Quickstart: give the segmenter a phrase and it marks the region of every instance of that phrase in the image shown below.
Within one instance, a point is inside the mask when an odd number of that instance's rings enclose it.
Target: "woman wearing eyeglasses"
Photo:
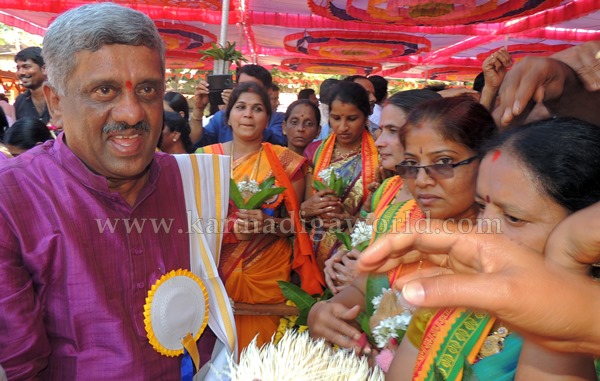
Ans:
[[[572,213],[595,204],[600,200],[600,168],[598,161],[600,146],[600,131],[596,126],[574,119],[557,118],[537,122],[506,131],[487,145],[485,154],[481,156],[476,189],[476,199],[479,220],[483,229],[472,230],[469,246],[476,253],[478,265],[473,268],[471,262],[453,250],[450,256],[439,253],[450,253],[444,246],[455,238],[450,235],[467,232],[456,226],[450,227],[437,238],[433,261],[447,266],[425,270],[421,274],[425,277],[458,272],[465,279],[479,277],[480,281],[505,268],[494,265],[495,257],[502,257],[505,253],[484,242],[491,234],[502,235],[530,251],[524,255],[530,256],[511,269],[512,273],[519,274],[521,268],[540,265],[537,256],[543,256],[550,234],[560,222]],[[467,371],[481,381],[528,380],[545,380],[576,381],[597,379],[592,356],[578,353],[559,353],[544,349],[513,332],[512,327],[521,326],[519,322],[533,319],[525,313],[514,313],[510,316],[497,309],[500,316],[509,316],[510,323],[480,311],[457,307],[436,309],[431,318],[420,327],[415,326],[419,315],[414,316],[388,373],[388,380],[439,380],[438,374],[443,374],[446,380],[461,380]],[[380,271],[395,267],[402,251],[410,252],[411,248],[403,248],[400,241],[414,241],[414,234],[420,232],[414,231],[409,234],[386,237],[359,259],[364,268]],[[497,293],[499,299],[513,298],[518,305],[527,295],[514,294],[514,288],[498,277],[496,286],[481,292]],[[432,236],[423,236],[418,245],[424,254],[432,252],[422,248],[432,241]],[[551,315],[552,311],[547,309],[542,314]],[[564,320],[563,325],[568,328],[570,321]],[[559,304],[554,304],[556,309],[565,308]],[[393,254],[385,248],[393,248]]]
[[[475,184],[479,160],[477,158],[483,145],[497,132],[494,122],[488,111],[481,105],[466,97],[456,97],[429,101],[415,107],[408,116],[407,122],[399,131],[405,151],[403,164],[396,167],[417,204],[427,218],[446,220],[466,219],[471,222],[475,220],[477,213],[477,207],[475,203]],[[346,288],[327,303],[317,303],[311,310],[307,321],[312,337],[322,337],[342,347],[354,348],[359,352],[363,351],[372,352],[370,347],[358,342],[362,334],[354,322],[365,305],[366,277],[358,277],[351,287]],[[398,276],[425,268],[429,265],[424,261],[415,265],[401,267],[389,272],[388,277],[391,285]],[[405,226],[404,219],[411,216],[398,215],[395,226]]]
[[[375,142],[380,158],[382,168],[390,172],[395,172],[396,166],[404,160],[404,151],[399,138],[399,134],[402,127],[406,123],[409,112],[420,103],[441,98],[438,93],[428,89],[419,89],[399,92],[388,98],[386,103],[382,110],[379,129],[379,136]],[[361,216],[367,218],[367,223],[374,225],[372,239],[394,229],[399,230],[404,223],[405,216],[409,215],[414,219],[422,218],[422,214],[400,176],[395,175],[385,179],[373,194],[369,208],[370,214],[361,209]],[[326,261],[324,271],[326,284],[333,294],[336,294],[354,281],[355,275],[354,268],[356,260],[360,252],[355,248],[348,252],[345,248],[340,248],[333,256]]]

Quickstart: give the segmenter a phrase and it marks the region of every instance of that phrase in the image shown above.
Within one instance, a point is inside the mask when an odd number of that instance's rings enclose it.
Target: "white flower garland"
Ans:
[[[240,192],[244,192],[246,191],[255,194],[257,193],[261,190],[257,181],[253,179],[250,180],[244,180],[239,182],[238,184],[238,188]]]
[[[370,241],[372,236],[373,230],[373,225],[368,224],[364,221],[358,221],[355,225],[353,230],[351,234],[351,241],[352,247],[356,247],[362,243]]]
[[[399,338],[399,331],[406,331],[406,330],[412,318],[415,307],[406,302],[400,291],[394,291],[397,305],[401,306],[403,310],[402,313],[383,319],[372,331],[373,338],[380,349],[385,347],[391,338]],[[392,292],[391,289],[382,288],[381,294],[373,298],[372,302],[374,309],[374,315],[378,311],[384,293]]]
[[[329,183],[331,176],[332,171],[334,171],[335,170],[331,167],[326,167],[328,168],[325,168],[318,173],[318,177],[325,181],[325,182]]]

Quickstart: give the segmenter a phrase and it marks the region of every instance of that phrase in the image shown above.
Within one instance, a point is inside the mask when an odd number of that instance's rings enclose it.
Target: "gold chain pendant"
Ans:
[[[485,340],[482,346],[478,355],[479,360],[501,352],[504,347],[504,342],[505,338],[510,332],[506,327],[500,326],[496,331],[489,335]]]

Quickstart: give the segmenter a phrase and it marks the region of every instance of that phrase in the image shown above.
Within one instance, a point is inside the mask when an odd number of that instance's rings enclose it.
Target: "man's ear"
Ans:
[[[40,68],[44,76],[45,75],[46,77],[47,73],[46,70],[46,66],[45,64],[40,67],[42,68]]]
[[[47,82],[43,84],[43,89],[48,109],[53,125],[59,128],[63,129],[63,122],[61,106],[61,98],[51,86]]]

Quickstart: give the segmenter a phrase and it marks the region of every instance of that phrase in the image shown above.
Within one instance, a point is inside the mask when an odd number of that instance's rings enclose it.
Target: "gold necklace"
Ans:
[[[333,156],[342,160],[345,160],[350,156],[359,152],[362,145],[362,144],[358,146],[350,151],[344,154],[341,153],[338,148],[336,143],[336,145],[334,145]]]

